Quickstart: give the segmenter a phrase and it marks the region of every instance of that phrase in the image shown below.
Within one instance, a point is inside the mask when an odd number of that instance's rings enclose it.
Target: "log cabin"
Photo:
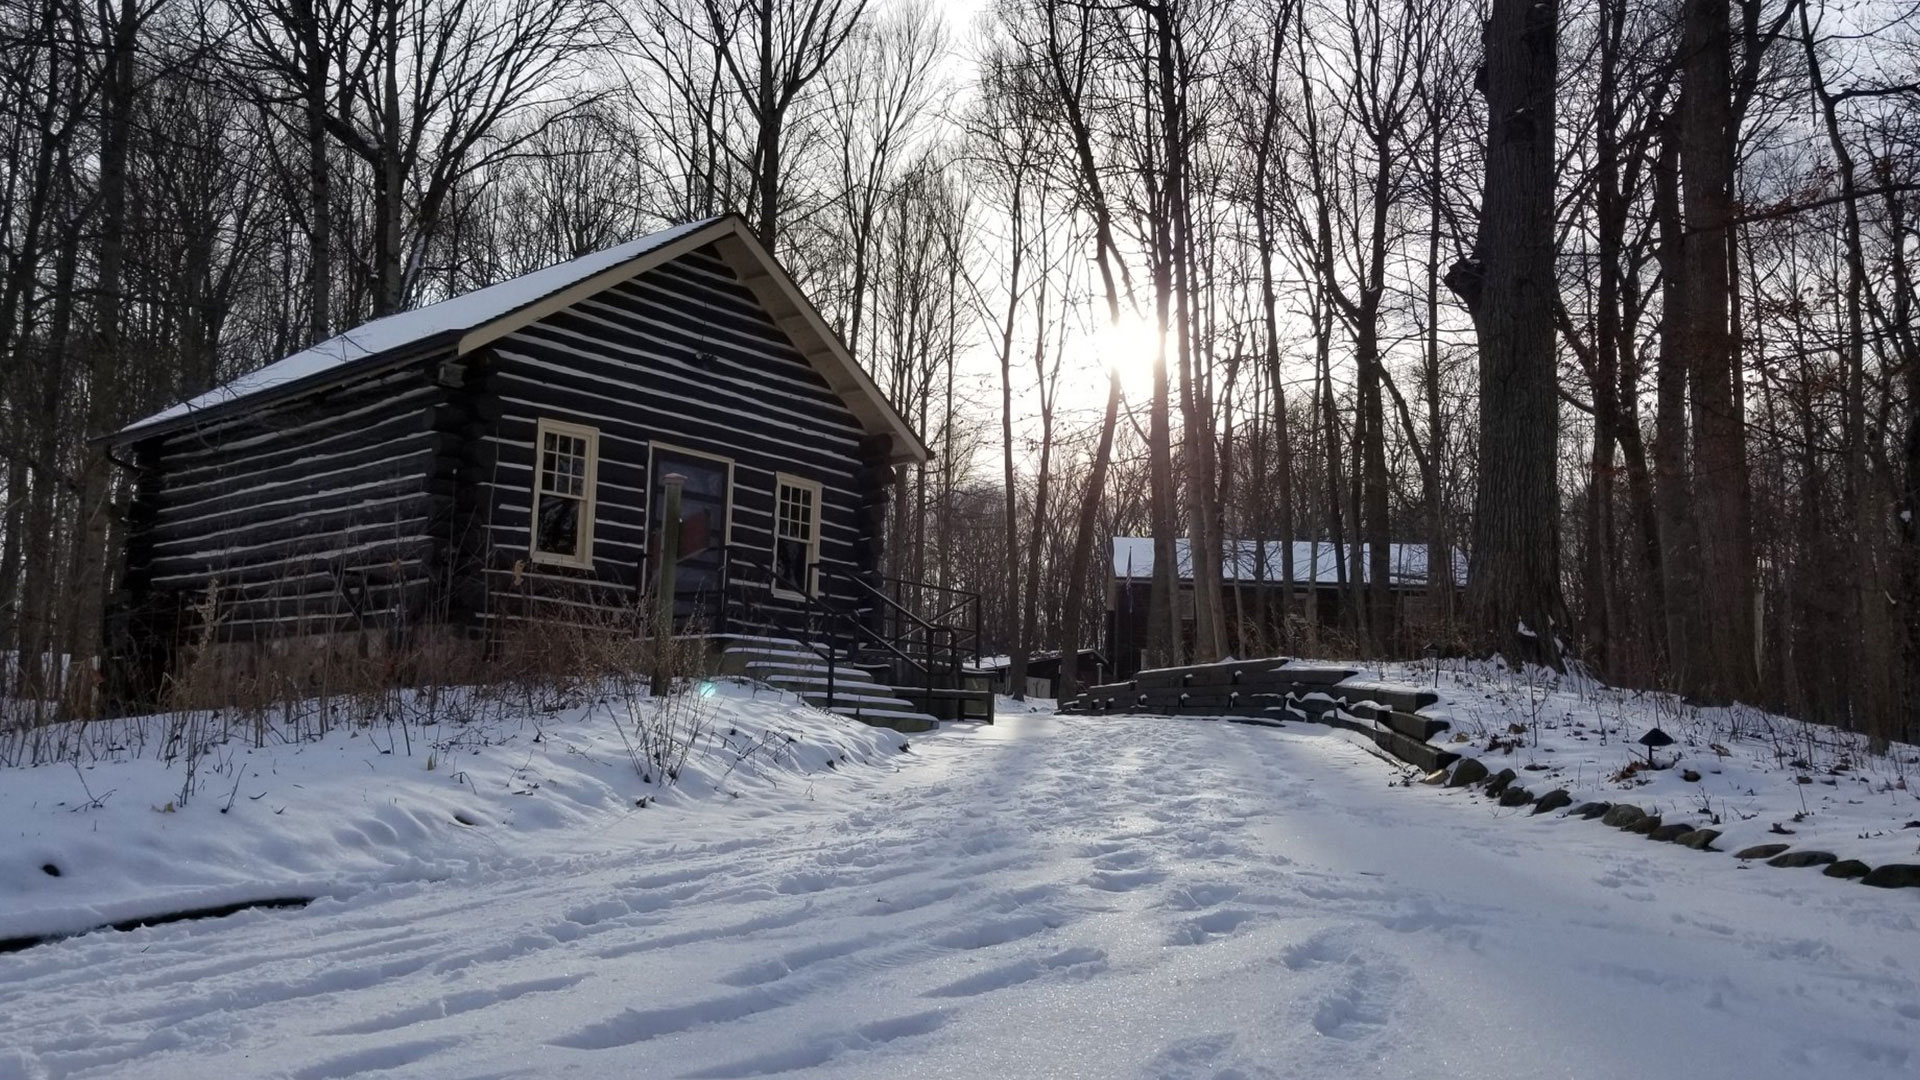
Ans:
[[[919,634],[924,668],[940,640],[949,667],[963,648],[961,619],[927,630],[898,604],[902,585],[883,578],[884,521],[895,468],[927,461],[929,450],[788,275],[736,215],[693,222],[407,312],[377,319],[128,426],[112,439],[117,456],[135,471],[122,570],[109,636],[118,698],[150,701],[187,641],[209,639],[228,650],[352,639],[362,651],[416,645],[422,633],[492,649],[515,624],[631,625],[658,573],[666,477],[683,477],[673,604],[677,631],[770,645],[776,657],[804,644],[833,663],[866,649],[897,665]]]

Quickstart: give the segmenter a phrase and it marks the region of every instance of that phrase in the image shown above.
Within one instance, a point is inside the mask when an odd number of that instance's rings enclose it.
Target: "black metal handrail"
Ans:
[[[864,639],[906,665],[920,671],[930,696],[934,666],[930,637],[922,659],[917,659],[907,650],[866,624],[857,614],[843,610],[828,598],[824,585],[836,576],[833,570],[816,563],[809,566],[807,575],[814,587],[782,578],[770,559],[763,559],[748,551],[727,545],[723,558],[723,593],[733,594],[738,580],[733,570],[736,562],[763,571],[765,587],[786,586],[802,604],[802,643],[828,663],[827,709],[832,710],[837,703],[836,664],[843,659],[852,660],[856,650],[851,646],[841,656],[837,641],[841,628],[849,629],[848,639],[856,646]],[[813,629],[817,620],[825,637],[824,650]]]
[[[968,635],[976,665],[981,660],[981,593],[938,584],[883,575],[879,580],[892,587],[891,603],[896,609],[912,613],[901,597],[902,590],[910,588],[918,592],[930,592],[959,598],[931,616],[913,616],[924,624],[930,623],[948,628],[952,635],[953,647],[957,649],[960,633],[965,627],[948,621],[949,616],[970,611],[972,625]]]
[[[921,630],[923,663],[912,661],[893,644],[863,624],[861,629],[920,670],[927,701],[931,703],[933,695],[933,670],[940,657],[936,655],[936,636],[943,633],[947,636],[947,648],[941,652],[947,662],[940,665],[951,672],[957,688],[961,675],[960,656],[956,628],[930,622],[906,607],[880,589],[858,576],[827,570],[829,579],[844,579],[858,592],[862,592],[894,610],[896,629],[902,615]],[[911,644],[913,634],[909,630],[904,639]]]

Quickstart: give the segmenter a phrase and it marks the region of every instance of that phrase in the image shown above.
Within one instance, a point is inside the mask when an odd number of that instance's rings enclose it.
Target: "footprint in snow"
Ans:
[[[336,1057],[294,1072],[294,1080],[341,1080],[371,1071],[396,1069],[418,1063],[431,1055],[460,1041],[451,1037],[377,1046]]]
[[[1177,910],[1197,911],[1212,907],[1237,897],[1243,890],[1237,885],[1226,882],[1190,882],[1174,886],[1164,905]]]
[[[822,1067],[844,1056],[878,1049],[896,1041],[930,1034],[946,1024],[949,1018],[943,1010],[933,1010],[873,1022],[815,1038],[785,1049],[726,1064],[682,1074],[688,1080],[733,1080],[782,1074]]]
[[[1256,918],[1255,912],[1242,909],[1221,909],[1191,919],[1176,927],[1168,936],[1167,943],[1176,946],[1199,945],[1231,934]]]
[[[934,998],[971,997],[1024,984],[1056,971],[1063,971],[1079,977],[1088,977],[1106,970],[1107,953],[1097,948],[1077,947],[1042,957],[1027,959],[971,975],[925,992],[921,996]]]
[[[1086,884],[1096,889],[1109,892],[1129,892],[1145,886],[1160,882],[1168,876],[1165,872],[1157,870],[1135,870],[1117,872],[1097,871],[1085,878]]]
[[[957,929],[932,940],[934,945],[948,949],[972,950],[992,947],[1032,937],[1054,927],[1059,923],[1036,915],[1025,915],[1008,919],[991,921]]]
[[[1361,1039],[1373,1034],[1386,1023],[1384,1015],[1373,1010],[1358,990],[1351,989],[1325,997],[1317,1007],[1312,1020],[1315,1030],[1324,1036],[1349,1040]]]

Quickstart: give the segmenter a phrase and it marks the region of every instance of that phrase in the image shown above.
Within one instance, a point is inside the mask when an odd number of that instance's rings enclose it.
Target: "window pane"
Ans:
[[[782,482],[776,486],[776,532],[775,555],[776,570],[783,586],[798,591],[805,591],[811,584],[810,565],[814,557],[812,542],[815,536],[815,494],[812,489]]]
[[[779,535],[802,540],[810,539],[812,532],[812,490],[782,484],[778,490],[778,523]]]
[[[575,558],[579,553],[579,529],[582,501],[555,494],[545,494],[540,500],[536,539],[536,551]]]
[[[775,572],[781,587],[796,591],[804,591],[807,577],[808,547],[806,543],[784,538],[777,541],[775,549]]]

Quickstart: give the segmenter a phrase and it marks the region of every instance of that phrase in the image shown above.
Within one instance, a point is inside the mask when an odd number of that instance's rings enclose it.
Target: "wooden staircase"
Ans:
[[[1420,710],[1438,702],[1438,693],[1409,685],[1365,680],[1356,669],[1279,657],[1143,670],[1129,680],[1090,687],[1076,698],[1060,703],[1060,713],[1204,716],[1275,726],[1291,721],[1315,722],[1363,733],[1394,757],[1429,772],[1451,765],[1459,756],[1427,741],[1450,726],[1447,721],[1420,715]]]

